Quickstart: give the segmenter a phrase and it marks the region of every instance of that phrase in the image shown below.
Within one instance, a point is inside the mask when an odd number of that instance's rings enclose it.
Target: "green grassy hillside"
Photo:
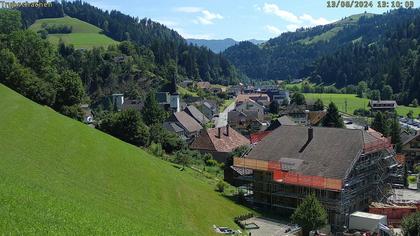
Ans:
[[[319,98],[323,101],[324,105],[328,105],[331,101],[335,103],[340,111],[348,113],[353,115],[354,110],[361,108],[368,109],[369,99],[357,97],[355,94],[326,94],[308,93],[303,94],[307,100],[315,100]],[[417,117],[420,113],[420,107],[415,108],[413,107],[401,106],[397,106],[397,111],[399,115],[406,116],[411,109],[414,112],[414,116]],[[347,100],[347,112],[346,110],[346,106],[345,104]]]
[[[81,235],[104,234],[171,235],[212,235],[212,224],[235,227],[232,217],[245,213],[247,210],[235,204],[216,193],[213,186],[195,178],[191,173],[179,170],[170,164],[148,154],[140,149],[120,141],[108,135],[59,114],[47,107],[38,105],[0,84],[0,232],[8,234],[36,234],[40,235],[51,234],[74,234]]]
[[[66,16],[61,18],[50,18],[37,20],[34,24],[28,27],[36,32],[42,28],[42,23],[51,24],[57,24],[71,26],[72,28],[72,33],[68,34],[49,34],[48,38],[52,43],[57,44],[61,38],[65,43],[72,44],[77,48],[89,48],[103,46],[105,47],[112,44],[116,44],[118,42],[103,34],[101,29],[95,26],[80,20]]]

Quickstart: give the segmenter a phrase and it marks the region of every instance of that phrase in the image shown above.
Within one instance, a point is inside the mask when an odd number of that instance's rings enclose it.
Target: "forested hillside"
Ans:
[[[420,94],[413,88],[418,88],[420,81],[416,72],[416,61],[418,64],[418,46],[420,23],[420,9],[400,9],[381,15],[363,14],[347,17],[335,23],[308,29],[299,29],[295,32],[284,33],[278,37],[270,40],[261,47],[244,42],[227,49],[224,54],[237,68],[253,79],[265,80],[276,79],[284,80],[300,78],[308,78],[316,83],[333,84],[340,88],[352,84],[356,84],[360,81],[366,81],[371,89],[383,90],[385,85],[391,85],[398,101],[407,104],[415,97],[419,98]]]
[[[146,18],[142,19],[126,15],[118,11],[104,11],[85,2],[79,1],[69,2],[63,1],[62,3],[54,2],[54,11],[50,9],[41,9],[21,8],[23,22],[24,26],[29,27],[36,19],[48,17],[61,17],[67,15],[89,23],[102,29],[104,34],[117,41],[130,41],[139,47],[143,47],[147,50],[152,53],[152,60],[147,62],[154,64],[157,69],[156,74],[165,74],[169,65],[176,63],[178,67],[178,71],[180,79],[185,78],[196,80],[201,80],[224,84],[235,83],[239,81],[241,76],[235,69],[223,56],[213,53],[209,49],[189,45],[176,31],[169,29],[163,25]]]

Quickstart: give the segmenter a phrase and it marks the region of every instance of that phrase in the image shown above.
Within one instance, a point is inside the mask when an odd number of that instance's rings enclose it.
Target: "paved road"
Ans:
[[[216,128],[221,127],[223,127],[227,125],[228,121],[227,122],[228,117],[228,113],[233,110],[235,109],[235,101],[227,107],[226,106],[225,110],[220,113],[219,112],[219,117],[215,119],[215,126]]]

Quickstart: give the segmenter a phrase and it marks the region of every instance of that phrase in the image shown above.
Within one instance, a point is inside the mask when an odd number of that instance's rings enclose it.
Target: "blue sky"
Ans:
[[[326,0],[263,0],[259,1],[245,0],[143,0],[139,1],[129,0],[94,0],[92,1],[86,0],[91,4],[103,9],[110,10],[115,9],[127,14],[141,18],[147,17],[164,24],[170,28],[177,30],[184,38],[192,38],[215,39],[232,38],[236,40],[257,39],[268,39],[277,36],[283,32],[292,31],[299,27],[305,27],[329,23],[342,18],[353,14],[362,13],[365,11],[379,14],[391,9],[379,9],[375,7],[364,9],[326,8]]]

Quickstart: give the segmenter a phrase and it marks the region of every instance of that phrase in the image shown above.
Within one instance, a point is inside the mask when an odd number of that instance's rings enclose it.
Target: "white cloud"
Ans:
[[[261,9],[267,14],[272,14],[277,16],[289,23],[291,23],[286,26],[287,31],[294,31],[298,28],[303,27],[311,27],[319,25],[323,25],[332,23],[336,20],[327,20],[327,19],[323,17],[315,18],[312,16],[306,13],[300,16],[298,16],[291,12],[284,10],[281,9],[278,5],[270,3],[264,3],[264,5]],[[267,25],[266,28],[268,30]]]
[[[196,7],[186,6],[188,7],[178,7],[174,9],[176,12],[189,13],[197,13],[202,11],[202,8]]]
[[[293,23],[299,23],[300,21],[298,17],[292,13],[284,10],[282,10],[275,4],[271,4],[265,3],[263,7],[263,11],[266,13],[271,14],[278,16],[284,20]]]
[[[310,23],[309,25],[311,26],[322,25],[328,24],[333,22],[335,21],[330,21],[322,17],[316,19],[310,15],[308,14],[304,14],[298,18],[300,18],[302,20],[306,21]]]
[[[198,23],[206,25],[213,24],[213,21],[217,19],[224,19],[222,18],[224,17],[217,13],[213,13],[207,10],[204,10],[200,12],[204,15],[197,17],[197,21]]]
[[[278,28],[274,26],[270,25],[266,25],[264,28],[269,32],[275,35],[278,35],[282,33],[282,31]]]
[[[198,7],[180,7],[173,9],[177,12],[187,13],[194,14],[200,14],[192,21],[197,24],[208,25],[213,24],[215,20],[219,20],[224,19],[222,15],[218,13],[210,12],[209,10]]]

